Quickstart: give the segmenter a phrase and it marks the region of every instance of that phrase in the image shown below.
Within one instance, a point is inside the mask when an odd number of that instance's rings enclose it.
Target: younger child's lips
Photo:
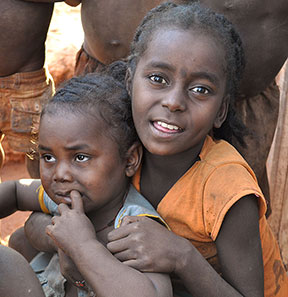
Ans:
[[[60,200],[60,203],[69,204],[69,205],[71,204],[70,191],[69,193],[65,192],[67,193],[56,192],[58,193],[55,193],[55,197],[59,200]]]

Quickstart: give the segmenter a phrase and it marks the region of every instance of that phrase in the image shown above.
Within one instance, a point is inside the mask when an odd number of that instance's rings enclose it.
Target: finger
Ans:
[[[46,225],[45,232],[45,233],[51,237],[53,226],[52,225],[48,225],[47,227]]]
[[[72,190],[70,196],[71,200],[72,204],[71,202],[72,209],[75,209],[79,211],[84,213],[83,201],[81,196],[79,192],[75,190]]]
[[[129,244],[126,239],[127,238],[123,238],[116,241],[108,242],[108,244],[106,246],[109,251],[113,254],[118,253],[120,253],[127,250],[129,248]]]
[[[144,268],[143,263],[142,265],[141,261],[134,259],[130,260],[124,261],[121,263],[124,264],[137,270],[143,272],[152,272],[152,269],[150,269]]]
[[[51,224],[54,225],[56,224],[57,220],[59,217],[57,216],[53,216],[51,219]]]
[[[120,228],[114,229],[107,234],[107,238],[108,242],[116,241],[124,238],[128,236],[131,232],[131,225],[128,225],[123,227],[122,226],[118,227]]]
[[[141,218],[140,218],[136,216],[126,216],[122,219],[121,224],[120,226],[122,226],[120,227],[125,226],[134,222],[138,222]]]
[[[134,254],[131,250],[127,249],[128,250],[120,251],[122,252],[113,253],[113,256],[117,258],[118,260],[122,262],[130,260],[136,260],[136,258]]]
[[[70,209],[68,205],[64,203],[60,203],[58,206],[58,210],[60,214],[60,215],[64,213],[66,211]]]

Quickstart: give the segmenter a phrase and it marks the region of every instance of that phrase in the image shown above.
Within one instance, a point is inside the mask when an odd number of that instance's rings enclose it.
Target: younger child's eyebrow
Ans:
[[[71,151],[75,151],[79,150],[88,149],[89,147],[89,145],[85,144],[78,144],[76,145],[66,146],[65,149]]]
[[[80,144],[78,145],[74,145],[65,147],[66,150],[73,151],[78,150],[87,149],[90,147],[86,144]],[[48,147],[44,146],[40,144],[39,143],[38,148],[39,150],[48,151],[52,151],[52,149]]]
[[[49,147],[42,146],[44,145],[39,144],[38,146],[38,150],[48,151],[52,151],[51,150]]]

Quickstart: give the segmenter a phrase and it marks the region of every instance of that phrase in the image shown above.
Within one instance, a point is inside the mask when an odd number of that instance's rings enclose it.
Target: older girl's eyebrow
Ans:
[[[214,74],[209,72],[201,71],[199,72],[195,72],[189,73],[189,76],[192,78],[197,78],[206,79],[218,86],[220,82],[219,78]],[[147,64],[146,68],[156,68],[166,70],[173,71],[177,70],[173,66],[167,63],[158,61],[151,61],[151,62]],[[184,72],[187,76],[187,71],[181,71],[181,72],[184,76]]]
[[[213,83],[214,85],[218,86],[220,82],[219,78],[214,74],[209,72],[194,72],[189,75],[193,78],[195,78],[206,79]]]

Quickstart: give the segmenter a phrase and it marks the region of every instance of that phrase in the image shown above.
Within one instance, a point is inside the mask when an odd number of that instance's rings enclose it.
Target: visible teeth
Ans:
[[[180,130],[180,128],[174,125],[169,124],[159,121],[157,121],[157,124],[165,128],[172,130]]]

